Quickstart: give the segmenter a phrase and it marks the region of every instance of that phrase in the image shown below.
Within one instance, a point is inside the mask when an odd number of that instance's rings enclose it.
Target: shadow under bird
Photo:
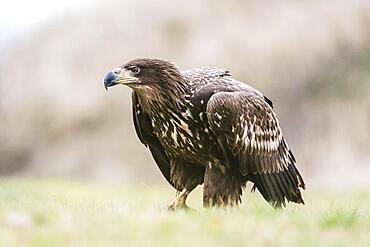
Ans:
[[[283,135],[271,101],[260,92],[250,86],[232,78],[228,70],[206,67],[184,71],[180,71],[174,63],[165,60],[144,58],[133,60],[109,72],[104,79],[105,88],[120,84],[128,86],[132,89],[133,121],[139,139],[150,151],[160,170],[166,179],[179,193],[169,208],[174,209],[186,207],[186,198],[193,189],[203,183],[203,206],[234,206],[240,203],[243,190],[248,180],[254,184],[252,191],[256,189],[260,192],[265,200],[275,207],[285,206],[286,202],[304,203],[301,194],[300,188],[304,189],[305,184],[295,165],[295,159]]]

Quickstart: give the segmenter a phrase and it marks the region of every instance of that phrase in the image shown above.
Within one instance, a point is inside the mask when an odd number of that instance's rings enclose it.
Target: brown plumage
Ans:
[[[203,68],[186,71],[180,71],[172,62],[156,59],[136,59],[108,73],[104,82],[106,88],[118,84],[124,84],[132,88],[133,116],[136,131],[141,142],[148,147],[162,173],[170,184],[180,193],[170,208],[184,207],[187,195],[198,185],[204,183],[203,202],[205,206],[238,205],[241,201],[241,194],[248,180],[254,183],[253,190],[257,189],[267,201],[275,207],[285,206],[286,201],[303,203],[300,188],[304,188],[304,182],[295,165],[295,159],[284,138],[277,118],[272,109],[272,102],[257,90],[230,77],[230,73],[226,70],[214,68]]]

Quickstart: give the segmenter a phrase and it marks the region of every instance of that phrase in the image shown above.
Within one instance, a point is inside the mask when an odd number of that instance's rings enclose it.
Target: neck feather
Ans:
[[[153,115],[167,111],[171,111],[175,112],[181,109],[186,99],[190,94],[190,90],[189,86],[185,80],[182,77],[175,81],[169,81],[162,83],[155,83],[150,85],[143,85],[134,89],[138,95],[140,104],[144,111],[153,117]]]

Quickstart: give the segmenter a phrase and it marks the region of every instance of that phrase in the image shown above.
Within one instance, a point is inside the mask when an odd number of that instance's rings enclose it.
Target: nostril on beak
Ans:
[[[119,76],[117,75],[120,75],[121,71],[122,70],[117,68],[112,71],[115,75]]]

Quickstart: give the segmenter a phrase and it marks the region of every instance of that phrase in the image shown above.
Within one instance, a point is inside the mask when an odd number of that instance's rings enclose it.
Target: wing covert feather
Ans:
[[[289,156],[289,150],[283,137],[277,118],[270,105],[260,96],[252,93],[244,92],[221,92],[213,95],[210,99],[207,106],[207,115],[211,128],[216,134],[216,136],[226,136],[227,148],[231,150],[233,156],[241,158],[239,165],[242,173],[268,173],[281,171],[285,169],[290,161]],[[254,159],[254,162],[246,162],[250,159]]]
[[[207,118],[211,129],[216,136],[230,168],[238,170],[245,176],[249,176],[266,200],[277,207],[285,204],[285,198],[289,201],[303,203],[300,192],[299,187],[304,188],[304,182],[295,165],[295,159],[287,144],[282,134],[278,119],[272,109],[272,103],[266,101],[264,97],[252,91],[240,91],[236,92],[220,92],[213,95],[208,102],[207,107]]]

